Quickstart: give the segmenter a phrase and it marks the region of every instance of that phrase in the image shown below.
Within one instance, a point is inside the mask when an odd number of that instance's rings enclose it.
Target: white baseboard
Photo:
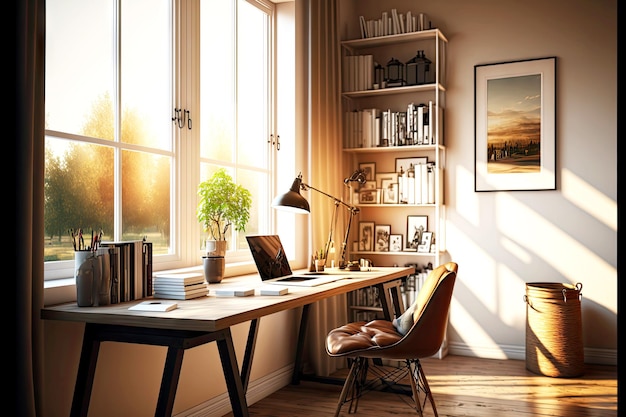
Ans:
[[[488,346],[468,346],[464,344],[456,342],[448,343],[448,353],[452,355],[468,356],[473,357],[495,359],[506,359],[525,360],[525,346],[506,345]],[[617,366],[617,350],[606,349],[584,348],[584,362],[589,364],[608,365]]]
[[[247,402],[249,406],[268,396],[291,383],[293,371],[293,366],[289,366],[278,370],[271,374],[250,382],[246,396]],[[227,392],[202,403],[192,408],[177,414],[175,417],[220,417],[232,411],[229,397]]]

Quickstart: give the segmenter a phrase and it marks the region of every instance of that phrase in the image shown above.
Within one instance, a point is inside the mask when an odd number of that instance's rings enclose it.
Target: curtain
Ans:
[[[296,0],[296,43],[300,54],[297,58],[297,91],[301,123],[299,132],[308,140],[309,170],[304,182],[335,197],[346,200],[348,193],[343,181],[346,176],[342,164],[341,109],[339,64],[340,56],[337,19],[338,15],[337,0]],[[342,295],[316,303],[311,306],[305,354],[305,372],[312,372],[319,376],[326,376],[345,365],[345,360],[330,358],[325,352],[325,338],[330,329],[346,323],[347,319],[346,295]],[[334,206],[333,200],[319,193],[309,192],[309,198],[311,207],[310,222],[310,246],[313,250],[322,248],[327,241],[333,220]],[[340,205],[333,237],[335,252],[334,258],[338,263],[348,217],[348,210]]]
[[[45,0],[23,0],[16,3],[16,86],[15,95],[17,125],[15,141],[15,228],[16,234],[14,242],[15,282],[16,354],[15,358],[17,371],[16,386],[17,390],[15,412],[16,416],[43,416],[43,350],[42,343],[43,333],[39,310],[43,307],[43,193],[44,169],[44,91],[45,27]]]

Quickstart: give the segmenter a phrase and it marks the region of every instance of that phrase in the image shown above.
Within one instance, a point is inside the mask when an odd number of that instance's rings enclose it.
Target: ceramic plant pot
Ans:
[[[206,280],[208,284],[215,283],[220,283],[224,277],[225,265],[225,258],[222,256],[204,256],[203,261],[204,275]]]

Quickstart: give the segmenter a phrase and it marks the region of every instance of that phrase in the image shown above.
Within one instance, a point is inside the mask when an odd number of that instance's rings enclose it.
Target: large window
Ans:
[[[271,3],[241,0],[200,0],[196,1],[148,0],[47,0],[46,57],[46,110],[45,243],[46,279],[73,276],[74,241],[70,234],[82,229],[85,245],[89,245],[92,233],[103,233],[103,240],[130,240],[146,238],[153,243],[155,270],[199,265],[205,236],[196,217],[196,186],[218,168],[225,167],[235,180],[253,193],[252,216],[244,234],[233,231],[227,262],[250,260],[245,234],[267,233],[274,229],[270,202],[274,192],[277,148],[270,138],[275,137],[274,62],[274,10]],[[284,160],[293,159],[282,151]]]

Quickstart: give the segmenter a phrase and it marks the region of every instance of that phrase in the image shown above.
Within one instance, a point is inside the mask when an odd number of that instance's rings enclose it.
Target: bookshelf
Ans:
[[[445,211],[444,196],[445,154],[444,126],[446,83],[446,56],[448,41],[445,35],[428,20],[426,28],[410,32],[385,34],[378,28],[378,36],[363,37],[363,25],[377,20],[380,28],[385,18],[391,19],[393,9],[385,9],[385,4],[368,3],[370,7],[359,8],[354,0],[342,0],[340,10],[340,26],[346,29],[340,34],[342,87],[341,97],[343,117],[343,152],[346,172],[366,166],[372,171],[367,184],[358,190],[353,190],[350,201],[360,209],[348,249],[350,259],[368,258],[377,266],[412,265],[416,267],[416,273],[406,279],[404,305],[410,305],[429,264],[435,266],[439,265],[445,252]],[[375,243],[379,240],[375,234],[372,245],[361,245],[361,224],[372,224],[384,236],[390,228],[390,235],[402,235],[402,246],[400,250],[391,250]],[[349,300],[350,318],[376,318],[377,308],[362,301],[368,298],[362,294],[351,294]],[[425,217],[432,240],[427,251],[424,246],[418,251],[424,233],[419,233],[419,239],[413,242],[409,216]],[[417,188],[416,164],[411,170],[403,164],[414,160],[425,164],[432,169],[420,183],[420,190],[428,189],[427,198],[416,198]],[[399,18],[405,21],[404,27],[420,27],[407,23],[409,18],[421,13],[395,10]],[[396,77],[389,77],[389,70],[395,71],[394,62],[402,64],[402,82],[398,83]],[[409,78],[406,72],[411,62],[410,71],[423,71],[426,64],[427,72]],[[419,67],[413,64],[422,55],[430,61],[420,61]],[[412,178],[411,192],[407,186],[408,178]],[[381,81],[391,80],[392,87]],[[380,67],[386,70],[381,79]]]

